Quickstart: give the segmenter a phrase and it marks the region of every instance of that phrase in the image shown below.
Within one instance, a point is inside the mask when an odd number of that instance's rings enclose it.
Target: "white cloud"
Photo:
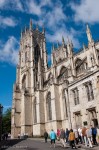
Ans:
[[[16,37],[10,36],[6,43],[2,43],[0,47],[0,61],[6,62],[16,65],[18,62],[18,47],[19,43],[18,42],[15,38]]]
[[[17,21],[12,17],[6,17],[0,16],[0,26],[4,27],[5,26],[13,27],[17,25]]]
[[[23,11],[23,6],[20,0],[0,0],[0,7],[1,9],[5,9],[16,10]]]
[[[55,31],[52,35],[50,34],[45,35],[47,36],[47,40],[50,42],[53,42],[58,43],[56,42],[62,43],[62,35],[64,38],[66,43],[67,41],[67,36],[71,41],[72,39],[73,44],[75,48],[80,48],[80,44],[77,38],[76,39],[76,35],[79,33],[73,29],[72,28],[68,31],[66,28],[62,27],[63,28],[58,29],[58,33],[56,29],[56,33]]]
[[[26,3],[27,9],[26,7],[27,12],[33,14],[37,15],[41,15],[41,6],[37,3],[35,2],[37,1],[29,0],[31,1],[26,1]]]
[[[5,5],[6,1],[7,0],[0,0],[0,8],[1,8]]]
[[[99,0],[81,0],[81,3],[79,4],[71,3],[70,5],[72,9],[73,9],[75,13],[74,17],[75,21],[81,21],[85,23],[87,22],[88,23],[99,23]]]

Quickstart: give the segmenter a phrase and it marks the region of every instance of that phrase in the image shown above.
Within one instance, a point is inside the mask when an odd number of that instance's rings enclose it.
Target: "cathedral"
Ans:
[[[24,32],[21,32],[20,44],[19,57],[19,61],[16,70],[16,81],[13,87],[13,96],[12,111],[11,132],[12,138],[18,137],[18,134],[28,134],[29,137],[36,136],[43,136],[45,128],[49,133],[52,128],[55,131],[61,128],[65,129],[68,128],[77,128],[91,125],[98,126],[99,120],[99,41],[94,41],[90,29],[88,25],[86,27],[86,31],[88,42],[87,46],[83,45],[81,50],[77,53],[74,52],[73,45],[69,38],[66,44],[63,36],[61,45],[58,44],[57,48],[53,45],[51,53],[51,66],[49,67],[48,65],[46,45],[45,31],[44,27],[40,32],[37,26],[34,30],[31,19],[30,22],[29,29],[25,28]]]

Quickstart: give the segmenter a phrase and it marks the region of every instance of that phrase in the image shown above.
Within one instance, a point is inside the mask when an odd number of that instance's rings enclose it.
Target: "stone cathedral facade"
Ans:
[[[19,54],[19,62],[17,66],[16,81],[14,85],[13,92],[12,120],[11,127],[11,131],[12,137],[17,137],[19,133],[24,134],[28,133],[29,136],[39,136],[43,135],[45,128],[48,132],[52,129],[56,130],[62,127],[64,128],[77,128],[83,126],[87,126],[91,124],[98,127],[99,119],[99,41],[95,42],[92,37],[92,35],[88,24],[86,30],[88,41],[88,46],[83,45],[82,51],[78,52],[79,53],[74,53],[73,49],[73,45],[71,41],[65,42],[63,37],[62,40],[62,44],[57,46],[57,49],[53,46],[51,54],[51,67],[48,67],[47,59],[47,55],[45,34],[45,30],[39,31],[38,26],[34,30],[32,26],[32,21],[30,21],[29,29],[25,29],[25,31],[21,33],[20,47]]]

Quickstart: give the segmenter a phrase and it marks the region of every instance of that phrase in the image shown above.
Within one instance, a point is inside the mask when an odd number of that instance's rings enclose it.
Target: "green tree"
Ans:
[[[11,108],[9,108],[9,110],[8,108],[4,114],[3,113],[2,122],[2,132],[5,133],[6,132],[11,133]]]

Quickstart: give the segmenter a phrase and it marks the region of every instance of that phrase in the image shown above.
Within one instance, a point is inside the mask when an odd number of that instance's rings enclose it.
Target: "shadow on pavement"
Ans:
[[[3,139],[0,143],[0,150],[3,150],[13,146],[18,143],[24,140],[22,139],[13,139],[9,140],[6,141],[5,139],[3,142]]]
[[[25,148],[27,149],[23,149],[26,150],[40,150],[37,148]]]

